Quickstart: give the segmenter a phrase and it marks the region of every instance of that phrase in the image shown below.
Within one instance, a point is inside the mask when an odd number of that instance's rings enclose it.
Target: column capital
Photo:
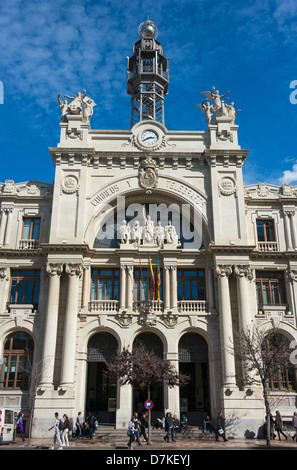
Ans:
[[[235,265],[233,269],[234,276],[238,278],[241,278],[245,277],[250,280],[254,279],[253,278],[253,272],[249,265]]]
[[[49,276],[59,276],[62,274],[63,270],[63,264],[61,263],[47,263],[46,266],[46,271]]]
[[[65,270],[68,275],[71,276],[75,276],[80,277],[82,273],[82,263],[67,263],[65,266]]]
[[[232,266],[230,265],[217,265],[215,269],[215,273],[216,277],[222,278],[225,277],[229,277],[232,273]]]

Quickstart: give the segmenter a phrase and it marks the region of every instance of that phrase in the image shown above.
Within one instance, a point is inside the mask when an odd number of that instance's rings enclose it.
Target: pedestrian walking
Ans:
[[[26,440],[24,438],[24,429],[23,418],[24,414],[21,412],[20,411],[17,421],[17,425],[18,433],[20,434],[22,441]]]
[[[49,430],[49,431],[53,429],[54,427],[54,433],[53,444],[51,448],[53,450],[54,450],[56,442],[58,441],[59,445],[58,450],[62,450],[62,444],[60,434],[60,421],[58,412],[56,412],[55,415],[55,420],[54,424]]]
[[[70,426],[70,421],[67,415],[65,413],[63,416],[64,423],[63,424],[62,437],[61,435],[62,445],[64,447],[69,447],[69,438],[68,438]]]
[[[132,449],[132,441],[133,443],[135,439],[134,428],[134,419],[132,416],[131,419],[128,424],[128,429],[127,433],[129,437],[129,440],[128,445],[127,443],[129,449]]]
[[[76,439],[82,439],[82,428],[83,422],[81,414],[81,412],[79,412],[76,419]]]
[[[284,435],[283,428],[283,423],[281,415],[279,411],[276,411],[275,424],[275,429],[278,435],[280,441],[281,439],[280,434],[282,434],[285,438],[287,441],[287,437],[285,433]]]
[[[144,412],[141,417],[140,420],[140,435],[142,435],[145,441],[148,443],[148,438],[146,433],[146,429],[147,425],[146,416],[145,412]]]
[[[222,411],[220,411],[217,418],[217,422],[216,437],[216,441],[218,441],[219,437],[222,437],[224,441],[225,441],[229,440],[226,438],[225,431],[225,420],[223,416]]]
[[[293,441],[294,440],[296,439],[296,443],[297,441],[297,412],[294,412],[292,419],[292,427],[294,428],[295,432],[295,433],[292,437]]]
[[[172,442],[175,442],[175,434],[179,432],[180,432],[180,420],[178,419],[176,414],[173,415],[172,426],[172,430],[171,434],[172,438]]]
[[[137,417],[135,418],[134,419],[134,431],[135,439],[139,446],[141,446],[140,437],[140,419],[139,421]]]
[[[92,412],[89,416],[88,420],[89,432],[89,438],[92,439],[94,435],[95,431],[95,425],[96,419],[93,413]]]
[[[164,441],[167,442],[165,441],[169,442],[169,438],[170,434],[172,437],[172,427],[173,425],[172,420],[172,416],[171,412],[167,412],[165,418],[165,431],[166,433],[164,437]]]

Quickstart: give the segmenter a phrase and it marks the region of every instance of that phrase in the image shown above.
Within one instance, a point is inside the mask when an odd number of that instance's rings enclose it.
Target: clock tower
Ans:
[[[133,56],[128,58],[127,75],[127,92],[131,97],[131,128],[137,123],[146,120],[153,120],[158,121],[164,124],[164,97],[168,92],[169,73],[168,70],[168,60],[163,55],[163,49],[160,43],[156,40],[158,33],[157,25],[153,22],[148,20],[140,24],[138,31],[140,40],[135,43],[133,50]],[[154,136],[147,135],[148,143],[154,140]]]

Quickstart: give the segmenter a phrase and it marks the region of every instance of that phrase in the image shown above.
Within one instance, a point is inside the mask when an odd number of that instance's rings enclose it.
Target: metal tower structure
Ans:
[[[127,92],[131,97],[131,128],[138,122],[145,120],[155,120],[164,124],[164,97],[168,92],[169,75],[168,64],[168,60],[163,55],[163,49],[160,43],[156,39],[158,32],[157,25],[153,22],[148,20],[140,24],[138,31],[140,40],[136,42],[133,48],[133,56],[128,58],[127,75]]]

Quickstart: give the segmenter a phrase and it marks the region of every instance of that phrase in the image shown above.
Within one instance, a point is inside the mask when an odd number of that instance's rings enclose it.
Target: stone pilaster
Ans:
[[[248,279],[250,281],[253,277],[252,271],[248,265],[234,265],[234,274],[237,279],[239,307],[240,315],[240,320],[242,328],[246,330],[250,325],[252,319],[251,316],[249,306]]]
[[[47,305],[44,329],[44,338],[42,356],[42,373],[40,386],[44,387],[53,387],[53,379],[56,345],[57,331],[60,290],[60,279],[63,269],[63,265],[60,263],[48,263],[46,266],[46,271],[49,276],[49,284]]]
[[[64,389],[69,386],[73,386],[74,372],[74,368],[76,353],[77,316],[78,312],[78,293],[79,281],[82,271],[82,265],[78,263],[66,264],[65,270],[68,275],[68,285],[66,305],[64,327],[63,346],[62,355],[61,376],[60,387]]]
[[[235,361],[233,351],[233,331],[231,309],[229,286],[229,277],[232,272],[232,267],[228,265],[218,265],[216,268],[216,275],[218,279],[219,307],[220,329],[222,363],[223,377],[223,387],[236,387],[235,378]]]

